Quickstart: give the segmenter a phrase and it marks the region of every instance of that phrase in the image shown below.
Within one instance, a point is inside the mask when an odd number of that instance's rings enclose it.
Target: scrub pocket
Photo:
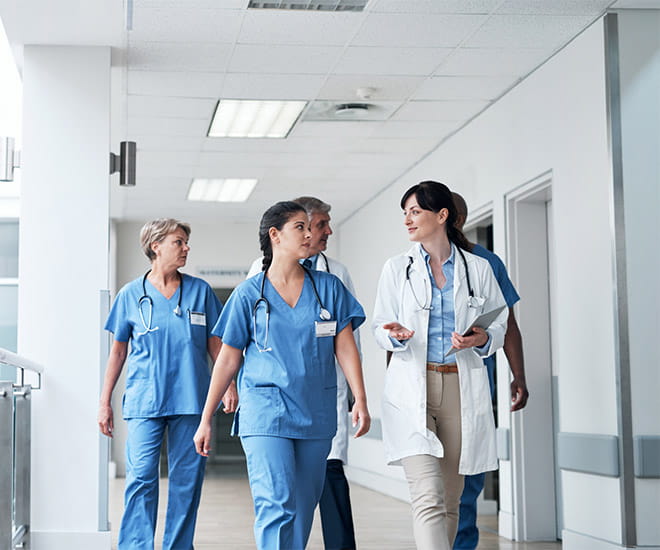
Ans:
[[[237,413],[239,417],[235,431],[241,436],[254,435],[276,435],[280,433],[282,415],[284,414],[284,405],[279,388],[274,386],[252,387],[241,393],[239,409]]]

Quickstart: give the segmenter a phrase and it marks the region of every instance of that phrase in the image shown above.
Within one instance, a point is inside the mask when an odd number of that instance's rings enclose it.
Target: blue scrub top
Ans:
[[[232,435],[271,435],[299,439],[333,438],[337,427],[336,397],[337,387],[333,336],[316,337],[315,322],[320,321],[320,307],[315,297],[310,279],[306,274],[301,294],[295,307],[290,307],[277,292],[267,278],[264,287],[264,297],[270,302],[270,315],[268,341],[265,346],[266,321],[265,306],[261,303],[256,313],[256,327],[258,346],[255,342],[253,319],[253,308],[258,298],[264,273],[259,273],[239,285],[230,296],[213,331],[225,344],[245,351],[245,360],[238,377],[239,407],[234,420]],[[324,272],[312,271],[322,305],[330,312],[332,320],[337,321],[336,335],[351,322],[353,331],[365,321],[365,314],[361,306],[336,276]],[[273,348],[269,351],[261,352],[264,347]]]
[[[147,279],[145,286],[147,294],[153,301],[153,317],[149,324],[149,305],[145,299],[142,303],[142,313],[148,326],[159,329],[142,335],[145,329],[138,310],[138,302],[143,295],[142,276],[125,285],[117,295],[104,328],[113,333],[116,341],[130,342],[130,351],[127,360],[126,389],[123,400],[123,418],[145,418],[189,414],[201,414],[209,387],[210,375],[207,347],[208,339],[222,309],[222,305],[207,282],[183,273],[183,293],[181,303],[181,315],[174,314],[182,288],[179,288],[168,301]]]

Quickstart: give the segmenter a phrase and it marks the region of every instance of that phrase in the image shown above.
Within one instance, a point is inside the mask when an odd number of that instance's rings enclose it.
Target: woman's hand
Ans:
[[[352,408],[352,424],[354,428],[359,424],[359,428],[354,435],[355,438],[359,437],[369,432],[371,420],[365,400],[356,401]]]
[[[386,323],[381,327],[389,331],[389,335],[390,337],[400,341],[404,341],[410,339],[414,335],[414,331],[408,329],[395,321],[390,323]]]
[[[200,456],[208,457],[211,447],[211,437],[212,435],[211,422],[209,421],[202,420],[199,425],[193,439],[196,451]]]
[[[475,347],[481,347],[487,343],[489,339],[488,333],[482,328],[478,327],[474,327],[468,336],[463,336],[456,332],[452,333],[451,343],[454,348],[460,350]]]
[[[98,419],[98,423],[101,433],[111,438],[113,433],[114,428],[113,415],[113,411],[111,405],[101,405],[99,408]]]
[[[239,401],[236,385],[233,379],[230,385],[225,393],[222,398],[223,408],[223,412],[227,414],[235,412]]]

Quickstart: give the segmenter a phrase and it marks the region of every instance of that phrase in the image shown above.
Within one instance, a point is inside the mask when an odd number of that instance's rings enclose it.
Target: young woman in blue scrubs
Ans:
[[[359,437],[368,431],[370,424],[361,366],[353,332],[365,319],[363,309],[337,277],[327,273],[307,270],[298,262],[309,256],[309,219],[304,209],[294,202],[279,202],[262,216],[259,234],[264,260],[263,271],[239,285],[230,297],[212,333],[222,338],[223,346],[215,365],[210,388],[199,428],[194,439],[197,451],[205,457],[209,454],[211,439],[211,419],[223,394],[244,360],[238,379],[240,401],[232,432],[240,436],[245,452],[256,518],[254,529],[257,548],[264,550],[304,550],[309,536],[315,509],[324,485],[326,461],[337,426],[335,354],[345,374],[356,400],[353,409],[353,425],[360,424],[355,436]]]
[[[189,550],[193,548],[193,536],[206,460],[196,454],[191,439],[197,426],[210,379],[207,356],[217,357],[222,342],[210,332],[223,308],[209,285],[202,280],[179,272],[187,260],[190,226],[174,219],[159,219],[148,223],[142,228],[140,239],[143,250],[151,262],[151,269],[144,275],[124,286],[117,295],[105,326],[114,336],[101,396],[98,423],[102,433],[112,438],[114,420],[110,397],[125,363],[128,367],[123,405],[123,416],[127,423],[125,506],[118,539],[118,550],[153,549],[158,505],[158,470],[161,445],[167,430],[169,483],[167,512],[162,549]],[[233,411],[237,401],[236,388],[232,385],[223,399],[226,412]]]

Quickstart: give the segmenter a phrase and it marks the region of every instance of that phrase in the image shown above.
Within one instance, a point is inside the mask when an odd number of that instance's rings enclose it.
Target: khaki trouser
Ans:
[[[451,550],[457,530],[459,505],[463,487],[463,476],[458,474],[461,444],[460,399],[458,373],[443,373],[427,371],[427,428],[437,434],[444,448],[444,458],[439,458],[429,455],[414,455],[401,460],[409,486],[412,507],[414,538],[418,550]]]

